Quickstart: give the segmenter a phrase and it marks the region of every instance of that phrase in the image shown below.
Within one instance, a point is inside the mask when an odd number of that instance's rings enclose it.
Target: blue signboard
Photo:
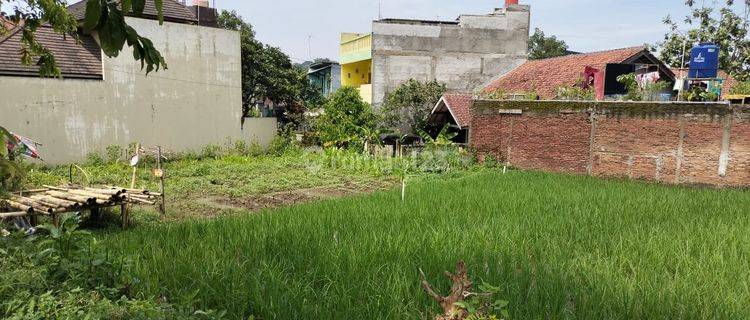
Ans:
[[[709,78],[716,78],[718,74],[719,54],[719,46],[709,43],[702,43],[695,47],[691,51],[691,57],[688,78],[698,78],[702,79]]]

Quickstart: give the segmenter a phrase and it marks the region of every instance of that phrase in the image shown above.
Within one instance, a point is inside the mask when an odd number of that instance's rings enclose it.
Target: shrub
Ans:
[[[104,165],[106,162],[102,156],[102,155],[96,152],[91,152],[86,155],[85,165],[90,165],[96,166],[100,165]]]
[[[316,126],[319,133],[321,142],[327,147],[334,146],[342,148],[361,148],[364,144],[368,132],[374,132],[376,125],[376,118],[370,105],[362,100],[358,91],[352,87],[343,87],[331,96],[324,106],[324,113],[317,122]]]
[[[195,310],[192,306],[195,301],[187,301],[182,304],[171,304],[155,297],[135,297],[129,290],[135,279],[129,275],[130,260],[106,252],[89,232],[78,230],[79,219],[76,215],[70,214],[62,217],[59,228],[49,225],[42,226],[38,236],[26,239],[22,235],[0,236],[0,314],[0,318],[7,319],[218,319],[224,318],[225,312]]]
[[[106,148],[107,161],[108,159],[109,163],[117,163],[122,159],[123,155],[123,149],[121,146],[117,145],[111,145]]]
[[[410,80],[400,85],[386,97],[386,100],[382,107],[383,123],[385,127],[399,131],[404,134],[409,133],[415,133],[420,130],[427,130],[427,119],[430,113],[443,94],[447,89],[446,85],[435,81],[427,82],[423,83],[413,79]]]
[[[627,90],[627,94],[622,99],[626,101],[659,101],[659,93],[665,90],[669,87],[668,83],[663,81],[659,81],[655,83],[639,84],[634,73],[628,74],[617,76],[617,81],[622,84],[624,84]]]
[[[296,140],[296,136],[294,130],[290,127],[285,128],[287,129],[282,130],[274,137],[269,146],[268,150],[268,154],[279,156],[284,154],[301,152],[301,148]]]

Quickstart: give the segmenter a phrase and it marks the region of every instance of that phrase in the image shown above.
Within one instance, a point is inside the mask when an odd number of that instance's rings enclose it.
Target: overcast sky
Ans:
[[[313,57],[326,57],[336,60],[338,55],[338,37],[341,32],[370,32],[372,20],[378,17],[379,2],[382,3],[382,17],[387,18],[440,19],[454,20],[460,13],[484,14],[501,5],[501,0],[300,0],[216,0],[216,6],[221,9],[236,10],[255,27],[259,40],[279,47],[298,62]],[[667,30],[661,20],[669,14],[681,20],[688,12],[683,0],[521,0],[521,4],[531,4],[532,28],[539,27],[546,33],[555,35],[567,42],[571,50],[583,52],[640,45],[660,41]],[[308,36],[312,37],[312,45],[308,48]],[[705,0],[707,5],[714,0]]]

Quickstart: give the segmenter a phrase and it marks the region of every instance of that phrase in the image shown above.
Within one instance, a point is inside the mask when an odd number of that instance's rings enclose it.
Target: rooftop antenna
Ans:
[[[382,20],[382,1],[379,1],[378,12],[378,20]]]

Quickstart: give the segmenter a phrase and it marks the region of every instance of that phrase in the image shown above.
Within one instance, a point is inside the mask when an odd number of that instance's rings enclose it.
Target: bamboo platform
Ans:
[[[145,205],[160,205],[160,209],[163,210],[163,195],[158,193],[152,193],[147,190],[122,188],[114,186],[103,186],[99,188],[94,188],[78,186],[45,186],[41,189],[30,190],[13,193],[8,199],[0,200],[0,219],[19,217],[30,217],[33,225],[39,216],[50,216],[57,225],[59,215],[70,212],[85,211],[97,211],[103,208],[121,207],[122,229],[127,228],[129,220],[128,205],[132,204]]]

